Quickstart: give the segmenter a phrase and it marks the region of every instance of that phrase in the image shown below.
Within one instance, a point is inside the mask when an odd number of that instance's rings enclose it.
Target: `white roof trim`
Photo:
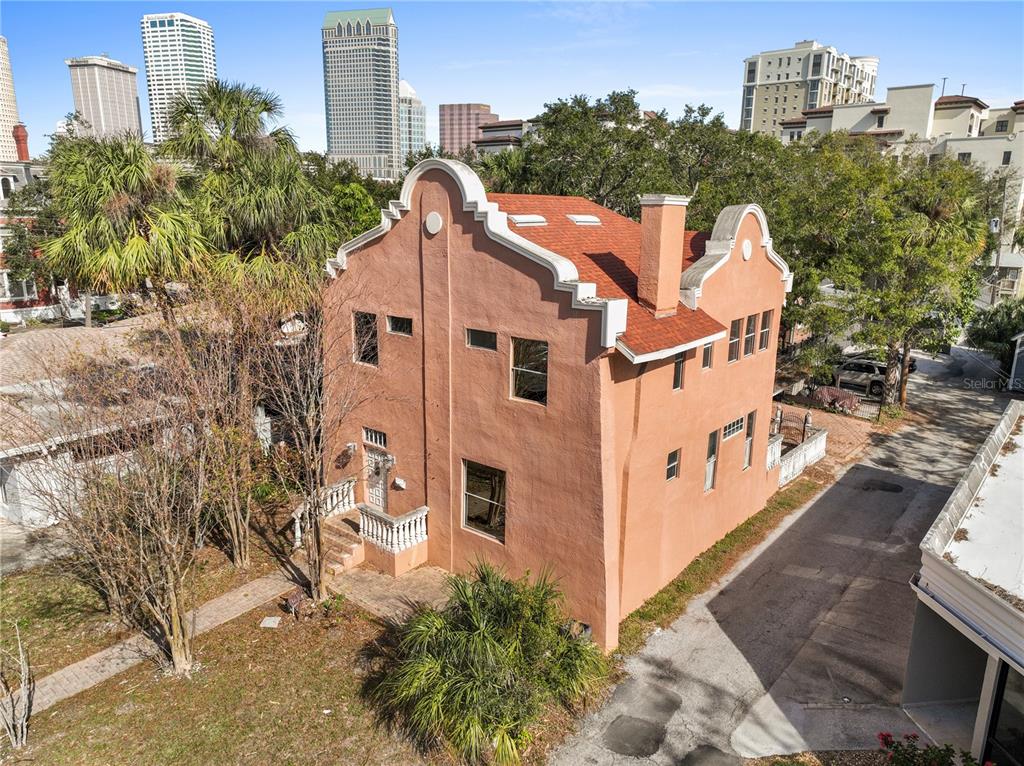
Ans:
[[[544,216],[537,214],[512,214],[507,216],[509,220],[518,227],[544,226],[548,223]]]
[[[432,158],[420,161],[405,177],[399,200],[391,201],[388,208],[381,211],[381,224],[342,245],[335,256],[326,262],[326,271],[333,278],[346,269],[348,256],[388,232],[395,221],[399,220],[409,210],[414,186],[423,174],[432,170],[441,170],[447,173],[458,183],[463,199],[463,210],[473,213],[475,220],[483,223],[485,231],[491,239],[549,269],[553,273],[555,289],[572,293],[572,306],[577,309],[596,310],[602,313],[601,336],[602,347],[610,348],[615,346],[617,336],[626,331],[627,298],[598,298],[595,283],[580,281],[578,270],[571,260],[545,249],[509,229],[507,214],[501,211],[496,203],[489,201],[479,177],[465,164],[454,160]]]
[[[725,338],[727,332],[723,331],[680,345],[644,354],[634,354],[620,339],[615,346],[632,364],[640,364],[645,362],[663,359],[688,350],[699,347],[711,342]]]
[[[730,255],[735,248],[740,226],[747,213],[754,215],[760,225],[765,252],[770,262],[779,268],[786,292],[791,292],[793,276],[787,264],[774,250],[765,214],[758,204],[731,205],[723,209],[717,218],[712,234],[705,247],[705,254],[692,266],[683,273],[680,282],[680,299],[683,304],[692,309],[697,309],[705,281],[728,261]]]
[[[598,216],[589,214],[567,214],[567,218],[576,225],[583,226],[590,226],[601,225],[601,221]]]

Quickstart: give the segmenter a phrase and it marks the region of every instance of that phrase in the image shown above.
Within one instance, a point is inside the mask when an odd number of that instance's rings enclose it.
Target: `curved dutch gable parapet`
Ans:
[[[736,248],[740,226],[747,214],[753,215],[760,226],[763,246],[768,260],[778,268],[787,293],[792,290],[793,275],[787,264],[775,251],[764,211],[758,204],[731,205],[723,209],[718,216],[710,238],[706,243],[704,256],[682,274],[680,282],[680,301],[690,309],[697,309],[706,280],[726,263]]]
[[[602,347],[614,348],[616,337],[626,330],[627,301],[623,298],[602,298],[598,296],[595,283],[581,281],[576,267],[571,261],[524,238],[509,228],[507,214],[501,211],[497,204],[488,200],[482,182],[469,166],[455,160],[432,158],[421,161],[407,174],[398,200],[390,202],[388,208],[381,211],[381,224],[345,243],[338,249],[337,254],[326,262],[326,271],[333,279],[346,269],[349,256],[390,231],[391,227],[409,211],[414,187],[423,174],[433,170],[443,170],[457,182],[463,199],[463,210],[473,214],[475,220],[482,223],[487,234],[491,239],[549,269],[553,275],[555,289],[571,293],[573,308],[600,311],[602,315],[601,334]]]

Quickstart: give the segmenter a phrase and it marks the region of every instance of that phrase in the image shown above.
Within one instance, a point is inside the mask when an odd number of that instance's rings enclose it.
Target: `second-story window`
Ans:
[[[685,351],[675,354],[673,366],[673,390],[681,390],[683,386]]]
[[[759,350],[765,350],[769,348],[771,330],[773,315],[773,310],[767,310],[762,313],[761,318],[761,325],[759,343]]]
[[[355,359],[362,363],[376,366],[379,362],[378,333],[377,328],[377,314],[356,311],[354,315],[354,351]]]
[[[512,338],[512,392],[514,397],[531,401],[546,405],[548,386],[547,364],[548,360],[548,344],[544,341],[516,338]]]
[[[754,353],[755,347],[755,338],[757,330],[757,324],[758,314],[752,314],[747,317],[746,322],[746,329],[744,337],[744,356],[748,356]]]
[[[708,343],[703,346],[702,357],[702,369],[709,369],[712,367],[713,359],[713,343]]]
[[[884,124],[885,116],[883,115],[877,115],[876,122],[876,128],[883,128]]]
[[[736,319],[731,322],[730,327],[730,331],[728,351],[728,361],[731,362],[738,360],[740,355],[740,337],[742,329],[742,319]]]
[[[475,348],[479,348],[493,351],[497,349],[497,337],[495,332],[477,329],[466,328],[466,341],[467,345]]]
[[[1008,120],[997,120],[994,129],[996,133],[1003,133],[1007,132],[1008,128]]]
[[[666,468],[666,480],[671,480],[677,478],[679,475],[681,450],[677,449],[668,454]]]

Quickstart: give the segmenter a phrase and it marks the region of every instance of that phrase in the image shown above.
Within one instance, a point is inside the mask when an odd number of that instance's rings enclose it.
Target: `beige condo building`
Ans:
[[[87,132],[97,137],[116,136],[129,132],[141,137],[143,135],[136,78],[137,69],[105,56],[87,56],[64,60],[69,69],[76,112],[90,125]]]
[[[872,101],[874,97],[878,63],[877,56],[851,56],[812,40],[804,40],[787,49],[767,51],[745,59],[742,109],[739,129],[781,136],[781,121],[802,115],[802,111],[837,104],[848,104]]]

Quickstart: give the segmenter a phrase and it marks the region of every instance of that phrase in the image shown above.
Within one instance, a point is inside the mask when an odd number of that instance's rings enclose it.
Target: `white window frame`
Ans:
[[[744,427],[744,415],[724,425],[722,432],[722,442],[742,432]]]
[[[743,331],[743,319],[739,318],[731,321],[730,326],[728,346],[728,363],[738,362],[741,357],[741,343]],[[738,331],[734,336],[733,332],[735,327]]]
[[[387,450],[387,434],[379,430],[364,426],[363,429],[363,439],[364,443],[383,450]]]
[[[673,390],[676,391],[682,390],[684,386],[684,378],[685,352],[678,352],[673,359]]]
[[[705,469],[704,489],[705,493],[712,491],[715,487],[717,470],[717,459],[719,448],[719,436],[717,430],[710,433],[708,439],[708,446]]]
[[[745,328],[743,336],[743,357],[747,357],[754,354],[756,350],[756,339],[758,324],[758,314],[755,313],[747,316],[745,320]]]
[[[774,318],[774,309],[769,309],[761,313],[760,337],[758,343],[758,351],[768,350],[770,340],[771,330]]]
[[[23,302],[38,300],[38,290],[34,279],[13,280],[10,276],[10,272],[5,270],[0,272],[0,286],[3,292],[0,298],[10,302]],[[11,290],[11,284],[18,281],[22,284],[24,295],[20,297],[14,296]]]
[[[498,345],[497,332],[476,328],[471,328],[467,327],[465,330],[465,338],[467,347],[489,351],[493,352],[497,351]],[[494,347],[478,344],[471,341],[470,333],[486,333],[494,336]]]
[[[743,470],[747,470],[752,464],[753,437],[756,424],[756,410],[747,414],[746,419],[746,423],[744,447],[744,457]]]
[[[464,458],[462,462],[462,529],[474,533],[499,544],[504,545],[507,537],[508,503],[508,474],[506,470]],[[468,488],[468,466],[470,462],[503,474],[504,482],[505,504],[498,503],[470,492]],[[470,525],[468,518],[468,499],[469,495],[490,505],[496,505],[504,509],[505,523],[502,530],[502,538]]]
[[[712,369],[713,363],[713,359],[714,343],[708,343],[703,345],[702,354],[702,369],[707,370]]]
[[[550,392],[549,379],[550,346],[547,341],[537,339],[512,337],[509,361],[509,368],[510,398],[518,401],[529,402],[541,406],[547,406]],[[516,367],[515,362],[516,347],[517,343],[542,343],[545,348],[545,368],[543,372],[524,367]],[[544,401],[542,402],[516,395],[516,372],[542,377],[544,382]]]
[[[387,328],[387,332],[391,334],[399,335],[407,337],[411,337],[413,334],[413,329],[412,325],[413,321],[411,317],[404,317],[393,315],[386,315]],[[393,320],[407,320],[410,324],[410,330],[407,332],[395,329]]]
[[[679,477],[680,473],[681,449],[676,449],[668,453],[666,467],[666,481],[670,481]]]

